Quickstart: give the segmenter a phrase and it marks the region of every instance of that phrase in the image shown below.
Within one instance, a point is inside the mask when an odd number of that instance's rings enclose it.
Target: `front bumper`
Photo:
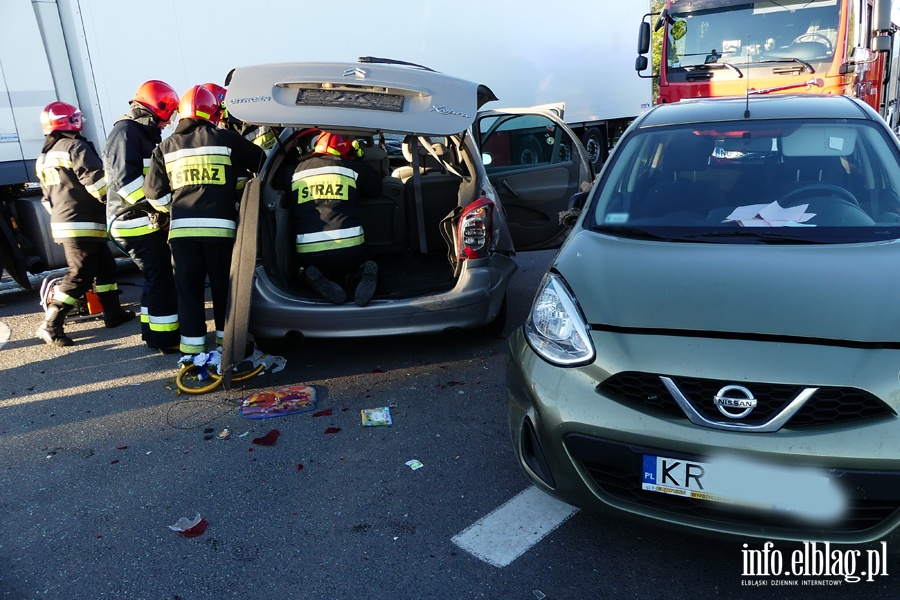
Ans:
[[[825,385],[854,384],[881,398],[897,399],[900,352],[836,348],[726,340],[694,340],[671,337],[592,333],[598,357],[594,364],[579,368],[557,368],[540,359],[528,346],[520,329],[511,335],[507,377],[509,420],[514,450],[527,477],[539,487],[569,503],[595,512],[620,511],[676,525],[720,534],[783,540],[861,543],[897,537],[900,524],[900,447],[896,442],[900,422],[896,416],[859,420],[852,423],[780,430],[772,433],[749,433],[719,430],[693,425],[688,419],[614,399],[599,389],[602,382],[619,372],[633,371],[697,377],[707,374],[729,381],[767,381]],[[815,468],[826,472],[846,493],[847,511],[829,524],[803,522],[776,511],[750,511],[729,505],[645,491],[641,485],[643,455],[702,460],[724,453],[762,464]]]

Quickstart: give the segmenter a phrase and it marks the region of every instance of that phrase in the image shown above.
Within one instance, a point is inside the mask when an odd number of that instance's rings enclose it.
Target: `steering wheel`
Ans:
[[[830,54],[833,50],[833,45],[830,39],[823,34],[815,32],[808,32],[797,37],[790,43],[793,44],[800,43],[806,41],[813,41],[821,43],[825,45]]]
[[[786,206],[792,202],[796,202],[798,197],[809,196],[813,196],[825,192],[827,196],[831,196],[849,203],[856,208],[862,210],[856,197],[846,189],[839,186],[825,183],[815,183],[806,185],[791,191],[783,196],[779,202],[782,206]]]

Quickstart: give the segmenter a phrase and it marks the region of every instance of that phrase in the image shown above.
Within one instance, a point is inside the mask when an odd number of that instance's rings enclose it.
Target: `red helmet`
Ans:
[[[314,148],[314,153],[323,154],[328,154],[350,158],[361,157],[362,151],[355,141],[337,134],[327,132],[323,132],[316,140]]]
[[[55,131],[81,131],[83,121],[82,114],[77,107],[67,103],[56,101],[47,105],[43,110],[41,114],[41,120],[44,136]]]
[[[149,80],[142,84],[137,90],[132,100],[140,104],[149,110],[158,118],[164,122],[169,121],[178,106],[178,96],[176,91],[169,85],[164,82],[157,80]]]
[[[224,87],[214,83],[205,83],[201,86],[212,92],[215,97],[220,104],[224,102],[227,89]]]
[[[212,92],[202,85],[195,85],[186,92],[181,98],[179,106],[180,118],[189,118],[204,119],[216,125],[220,122],[220,106]]]

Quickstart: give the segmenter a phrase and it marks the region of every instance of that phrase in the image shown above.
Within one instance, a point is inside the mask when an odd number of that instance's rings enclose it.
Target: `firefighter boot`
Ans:
[[[97,294],[103,309],[103,317],[104,323],[107,328],[114,328],[135,318],[135,312],[124,309],[120,306],[119,293],[116,289],[115,291],[104,292]]]
[[[61,303],[51,302],[46,309],[44,322],[40,325],[36,332],[37,337],[46,343],[53,346],[60,347],[70,346],[74,344],[73,340],[64,333],[63,325],[66,314],[74,307]]]

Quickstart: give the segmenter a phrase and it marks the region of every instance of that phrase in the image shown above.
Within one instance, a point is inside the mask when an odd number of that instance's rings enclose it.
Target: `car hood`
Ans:
[[[572,236],[561,250],[554,264],[574,293],[589,323],[602,326],[803,337],[856,342],[900,342],[900,314],[895,305],[900,292],[900,247],[897,242],[839,245],[785,245],[674,243],[624,239],[583,231]]]

